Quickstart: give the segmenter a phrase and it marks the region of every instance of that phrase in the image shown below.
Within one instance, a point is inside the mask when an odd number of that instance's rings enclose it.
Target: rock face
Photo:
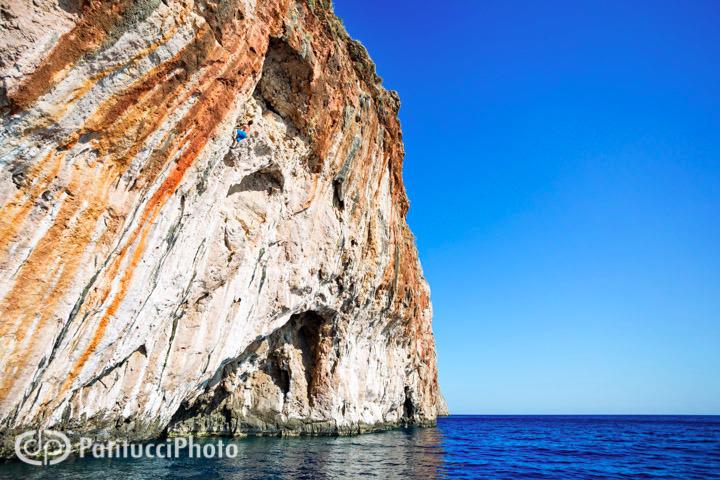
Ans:
[[[397,94],[384,90],[364,47],[350,39],[326,2],[281,0],[190,1],[81,1],[18,0],[0,3],[0,206],[0,429],[7,454],[15,433],[36,426],[107,438],[143,439],[165,434],[285,434],[352,433],[405,424],[430,424],[443,409],[438,387],[429,293],[405,219],[408,205],[401,174],[403,155]],[[234,145],[233,132],[238,125],[251,130],[249,139]]]

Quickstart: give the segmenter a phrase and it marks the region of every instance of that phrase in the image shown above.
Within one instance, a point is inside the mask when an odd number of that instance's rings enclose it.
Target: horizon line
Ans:
[[[720,416],[720,413],[459,413],[457,414],[452,413],[442,416],[439,415],[438,418],[454,416],[522,416],[526,417],[535,416]]]

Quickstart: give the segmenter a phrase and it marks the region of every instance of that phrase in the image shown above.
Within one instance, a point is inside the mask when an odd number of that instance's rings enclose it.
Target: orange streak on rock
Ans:
[[[98,324],[93,336],[68,375],[61,389],[61,392],[66,390],[77,376],[91,354],[94,352],[103,336],[111,317],[115,315],[120,304],[127,292],[134,271],[142,257],[145,248],[147,236],[149,232],[150,228],[144,228],[142,236],[134,251],[131,259],[119,282],[118,291]]]
[[[158,126],[166,118],[167,109],[162,109],[163,114],[157,117],[142,115],[154,107],[147,102],[135,98],[136,104],[132,105],[132,114],[130,118],[108,115],[108,112],[101,109],[100,119],[92,118],[89,123],[95,127],[109,130],[109,135],[117,134],[139,123],[144,130],[140,140],[145,140]],[[59,238],[62,231],[55,230],[66,227],[65,222],[76,210],[68,210],[70,205],[78,206],[83,200],[88,200],[97,210],[104,210],[106,202],[100,199],[98,195],[92,195],[93,189],[80,188],[76,185],[71,185],[70,190],[77,192],[79,197],[70,199],[64,206],[50,231],[44,236]],[[9,219],[7,227],[0,229],[0,239],[12,240],[20,225],[20,220],[25,217],[32,207],[33,202],[47,186],[47,180],[52,178],[60,167],[60,160],[61,156],[57,156],[57,168],[36,183],[30,194],[32,200],[21,205],[22,209]],[[144,85],[145,90],[151,90],[154,85],[163,82],[163,78],[153,73],[138,83]],[[103,185],[107,187],[118,170],[111,165],[99,176],[104,179]],[[153,103],[169,93],[177,93],[166,88],[151,98],[148,102]],[[44,238],[38,246],[44,253],[51,256],[56,253],[52,248],[48,248],[43,242]],[[143,146],[142,142],[135,142],[131,152],[121,151],[121,154],[135,153]],[[3,325],[3,334],[7,334],[10,327],[8,323]],[[27,262],[20,271],[24,276],[25,270],[32,264]],[[6,297],[11,299],[16,292],[14,288]],[[171,83],[176,89],[182,87],[180,82]],[[137,84],[135,84],[130,93],[137,93]],[[103,191],[102,196],[104,200],[107,196],[107,191]],[[5,227],[6,216],[4,214],[2,226]],[[36,272],[28,276],[38,278]],[[168,107],[169,100],[161,107]],[[18,332],[20,338],[25,334]],[[20,284],[15,288],[23,288]],[[124,98],[129,98],[132,102],[132,96]],[[82,177],[88,173],[81,173]]]
[[[148,237],[159,212],[178,187],[187,171],[233,103],[241,80],[246,81],[260,66],[261,56],[255,56],[250,60],[243,56],[248,38],[242,38],[249,32],[237,32],[235,45],[218,48],[210,31],[206,27],[200,29],[195,41],[174,58],[133,84],[133,88],[111,100],[99,110],[80,132],[98,132],[102,137],[96,143],[101,153],[99,162],[105,165],[95,185],[74,189],[80,193],[62,206],[57,219],[31,256],[32,261],[24,265],[18,280],[2,305],[18,321],[4,329],[9,332],[13,327],[17,346],[25,338],[29,322],[36,318],[36,332],[43,328],[72,283],[79,264],[92,252],[87,251],[98,218],[105,211],[111,186],[145,142],[173,110],[192,95],[197,95],[199,100],[180,121],[163,146],[152,154],[141,177],[150,186],[169,160],[182,149],[176,164],[146,204],[134,231],[102,274],[80,308],[77,318],[82,318],[106,303],[113,289],[113,280],[124,267],[111,301],[74,364],[59,392],[53,392],[57,399],[71,385],[103,337],[112,316],[116,314],[130,286],[134,272],[144,253]],[[12,358],[3,368],[5,373],[0,390],[0,399],[6,398],[16,376],[7,374],[19,368],[37,368],[27,361],[36,351],[35,341],[31,341],[30,346]],[[195,90],[186,91],[192,73],[201,69],[205,71]],[[84,200],[93,206],[80,215],[73,229],[68,224]],[[45,279],[57,274],[61,277],[56,287],[48,294],[49,285]],[[28,301],[12,308],[6,300],[24,297]],[[115,227],[106,229],[103,238],[113,238],[119,227],[119,222]],[[254,32],[256,46],[267,37],[267,32]],[[46,259],[59,259],[55,267],[39,262],[40,256]],[[75,239],[70,249],[60,245],[69,235]],[[29,296],[19,291],[28,285],[38,290]],[[28,83],[24,93],[40,95]],[[35,311],[42,304],[43,318],[37,319]],[[134,244],[130,260],[124,261]],[[31,97],[14,96],[16,101]],[[80,228],[87,234],[81,235],[76,233]],[[128,142],[118,142],[129,135]],[[88,338],[80,333],[79,339]]]
[[[97,143],[98,150],[123,167],[127,166],[144,145],[148,137],[157,130],[165,119],[187,99],[180,94],[185,89],[188,79],[200,66],[197,59],[204,60],[211,48],[212,36],[208,28],[203,28],[194,41],[169,60],[153,69],[123,92],[111,99],[99,108],[80,133],[96,132],[102,136]],[[150,185],[155,178],[144,173],[143,178],[148,178]]]
[[[2,207],[2,214],[0,217],[0,251],[6,251],[9,247],[10,243],[18,232],[40,196],[50,185],[60,169],[63,155],[54,155],[55,151],[51,151],[39,162],[33,167],[27,176],[31,178],[36,176],[42,174],[42,177],[38,178],[36,182],[30,186],[27,192],[22,189],[17,192],[12,200]],[[54,158],[56,160],[50,167],[49,171],[45,172],[45,168],[50,160]]]
[[[232,92],[237,86],[238,78],[231,79],[233,72],[236,76],[251,72],[239,69],[242,58],[232,62],[218,62],[221,66],[210,70],[205,76],[210,78],[201,83],[201,101],[194,105],[178,124],[177,130],[188,133],[180,139],[188,145],[176,142],[172,151],[176,152],[185,146],[174,168],[148,201],[138,222],[138,227],[130,237],[109,270],[111,280],[119,268],[131,244],[137,243],[130,259],[123,272],[113,299],[98,323],[89,342],[74,364],[60,390],[58,397],[68,390],[104,336],[111,317],[115,315],[128,290],[135,270],[145,250],[146,240],[161,209],[179,186],[187,171],[204,147],[217,126],[224,118],[235,100]],[[109,288],[101,298],[101,304],[108,298]],[[227,53],[220,48],[215,52]],[[226,74],[232,74],[229,82]]]
[[[1,355],[8,360],[3,366],[4,373],[0,388],[0,399],[4,399],[15,380],[13,373],[19,368],[35,368],[25,360],[36,351],[36,340],[59,302],[73,284],[76,273],[85,258],[85,253],[92,240],[97,220],[104,211],[110,184],[109,177],[98,174],[91,176],[84,172],[75,172],[77,180],[71,181],[70,188],[87,193],[85,198],[69,197],[65,199],[53,223],[34,249],[19,272],[16,280],[8,294],[0,301],[0,318],[6,319],[0,336],[6,339],[11,334],[14,339],[14,348],[10,349],[5,341]],[[29,334],[33,334],[29,343],[18,355],[14,352]],[[31,330],[32,323],[36,323],[35,328]]]
[[[23,83],[8,95],[13,105],[13,110],[17,111],[28,108],[41,96],[56,84],[61,79],[61,74],[74,64],[86,53],[97,49],[124,12],[132,3],[128,0],[116,2],[109,2],[93,1],[84,9],[81,20],[72,30],[63,35],[39,68]]]
[[[128,65],[141,59],[154,51],[160,46],[167,42],[179,29],[179,25],[177,24],[162,35],[158,41],[152,43],[147,47],[137,52],[125,61],[103,71],[100,71],[91,77],[84,80],[73,90],[67,98],[59,98],[55,100],[52,108],[47,117],[43,117],[39,122],[25,132],[26,135],[48,127],[54,123],[60,121],[63,115],[79,100],[95,86],[98,82]],[[72,140],[64,146],[68,148],[76,141],[79,135],[75,134]],[[115,97],[113,97],[110,101],[105,103],[111,103]],[[180,22],[184,16],[180,15]],[[147,78],[146,74],[143,78]]]
[[[15,306],[2,312],[4,318],[13,318],[18,321],[3,323],[1,335],[6,336],[11,329],[20,327],[33,316],[44,290],[34,295],[22,295],[21,293],[30,283],[30,289],[44,285],[40,280],[42,268],[52,269],[55,263],[35,262],[34,255],[41,252],[46,258],[61,258],[60,263],[73,262],[73,257],[62,255],[64,246],[54,241],[61,237],[67,222],[76,212],[83,200],[87,200],[92,206],[91,210],[96,214],[78,219],[79,223],[90,222],[94,223],[106,207],[107,192],[111,182],[119,172],[111,163],[101,176],[104,191],[99,196],[94,189],[72,185],[68,188],[77,193],[78,197],[69,199],[61,209],[54,224],[37,246],[36,250],[21,268],[19,279],[6,297],[9,303],[11,299],[19,297],[19,301],[12,302]],[[152,105],[169,94],[176,94],[156,71],[136,82],[130,90],[130,95],[121,96],[132,106],[132,115],[118,117],[118,109],[108,114],[107,109],[100,109],[99,118],[94,117],[88,122],[95,127],[107,130],[104,135],[119,136],[139,123],[143,130],[140,138],[133,142],[131,151],[120,151],[121,160],[135,154],[143,145],[144,140],[154,131],[165,118],[169,107],[170,100],[159,103],[161,116],[148,116],[147,112],[155,110]],[[9,218],[4,214],[0,230],[0,248],[12,239],[20,228],[23,220],[32,209],[34,202],[47,187],[59,168],[62,154],[57,157],[57,168],[36,183],[30,193],[31,200],[15,208],[19,211]],[[167,87],[146,101],[140,101],[133,95],[138,93],[138,89],[151,90],[156,84],[163,84]],[[59,298],[66,290],[59,287],[67,286],[77,266],[73,264],[71,269],[66,264],[63,269],[64,280],[54,289]],[[25,337],[25,330],[20,328],[14,332],[18,343]],[[176,90],[182,86],[180,81],[168,83]],[[44,311],[52,311],[53,303],[45,303]],[[183,55],[197,55],[197,52],[184,51]],[[44,277],[50,276],[52,270],[47,270]],[[43,321],[38,322],[38,328],[42,327]],[[35,169],[43,165],[43,160]],[[110,101],[113,106],[118,102]],[[87,173],[80,173],[84,178]],[[106,139],[106,144],[112,142]]]

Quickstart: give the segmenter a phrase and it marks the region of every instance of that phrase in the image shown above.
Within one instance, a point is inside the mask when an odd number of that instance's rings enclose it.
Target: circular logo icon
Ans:
[[[38,466],[55,465],[67,459],[71,452],[71,444],[69,439],[64,433],[51,430],[32,430],[19,434],[15,439],[15,452],[18,458],[24,462],[29,464]]]

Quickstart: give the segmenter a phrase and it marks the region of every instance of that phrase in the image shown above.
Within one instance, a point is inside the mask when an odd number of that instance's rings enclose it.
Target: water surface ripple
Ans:
[[[227,440],[238,445],[237,458],[211,459],[69,459],[64,463],[49,467],[34,467],[15,461],[0,464],[0,478],[103,479],[252,479],[256,478],[297,479],[399,478],[574,479],[720,479],[720,416],[453,416],[439,419],[437,428],[408,429],[350,437],[284,438],[258,438]]]

